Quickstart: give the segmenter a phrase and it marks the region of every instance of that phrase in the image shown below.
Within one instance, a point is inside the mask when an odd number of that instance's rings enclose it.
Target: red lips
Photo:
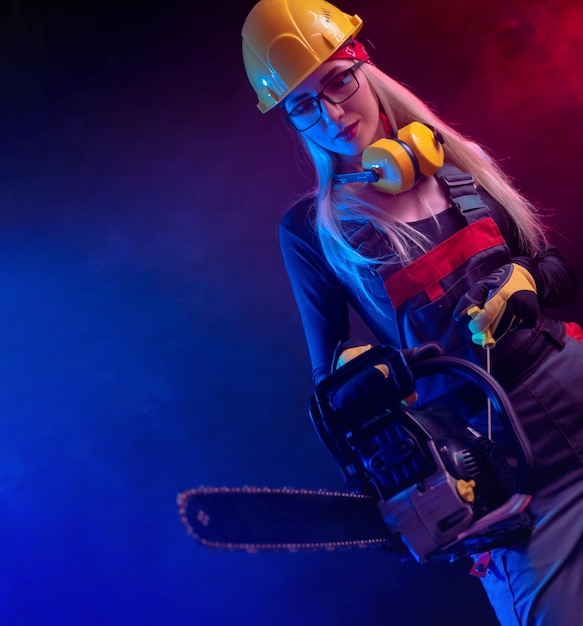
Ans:
[[[346,141],[350,141],[356,136],[358,128],[358,121],[346,127],[337,134],[336,139],[340,139]]]

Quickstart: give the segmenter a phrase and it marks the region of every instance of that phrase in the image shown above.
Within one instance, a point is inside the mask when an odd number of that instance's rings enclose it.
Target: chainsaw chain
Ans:
[[[286,487],[278,488],[246,486],[240,487],[224,487],[204,486],[178,493],[177,500],[180,516],[190,535],[199,543],[209,549],[242,550],[253,554],[260,551],[281,550],[293,552],[323,550],[330,551],[355,547],[363,548],[385,544],[387,539],[383,538],[337,541],[326,541],[303,543],[241,543],[210,541],[199,535],[190,523],[187,517],[187,508],[189,500],[199,494],[238,493],[259,494],[320,495],[345,499],[359,499],[370,500],[370,497],[362,494],[323,490],[298,489]],[[209,519],[204,510],[200,509],[197,513],[197,521],[204,526],[208,525]]]

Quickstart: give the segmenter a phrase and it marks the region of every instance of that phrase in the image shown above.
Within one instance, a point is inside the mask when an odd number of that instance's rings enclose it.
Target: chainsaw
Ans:
[[[375,346],[343,365],[317,385],[310,400],[310,417],[321,440],[341,468],[348,491],[337,491],[260,487],[199,487],[178,494],[179,515],[194,539],[205,548],[254,551],[263,550],[310,550],[378,546],[406,561],[413,559],[420,563],[438,560],[452,561],[512,543],[530,533],[533,527],[527,508],[531,499],[533,458],[528,440],[503,388],[488,372],[468,361],[439,355],[419,358],[385,346]],[[445,373],[458,375],[485,394],[505,433],[513,454],[471,426],[464,417],[438,405],[405,405],[404,400],[414,396],[417,380]]]

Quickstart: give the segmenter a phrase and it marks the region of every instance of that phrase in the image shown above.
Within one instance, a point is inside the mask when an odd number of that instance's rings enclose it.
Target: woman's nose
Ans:
[[[344,110],[341,105],[329,101],[323,98],[321,101],[322,112],[322,116],[325,122],[329,123],[338,121],[344,114]]]

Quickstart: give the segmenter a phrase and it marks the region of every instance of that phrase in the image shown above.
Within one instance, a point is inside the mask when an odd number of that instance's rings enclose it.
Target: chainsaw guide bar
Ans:
[[[356,547],[362,548],[386,543],[391,537],[375,500],[362,494],[317,490],[286,488],[246,487],[200,487],[180,493],[177,499],[180,515],[190,535],[199,543],[208,548],[254,552],[266,550],[331,550]]]

